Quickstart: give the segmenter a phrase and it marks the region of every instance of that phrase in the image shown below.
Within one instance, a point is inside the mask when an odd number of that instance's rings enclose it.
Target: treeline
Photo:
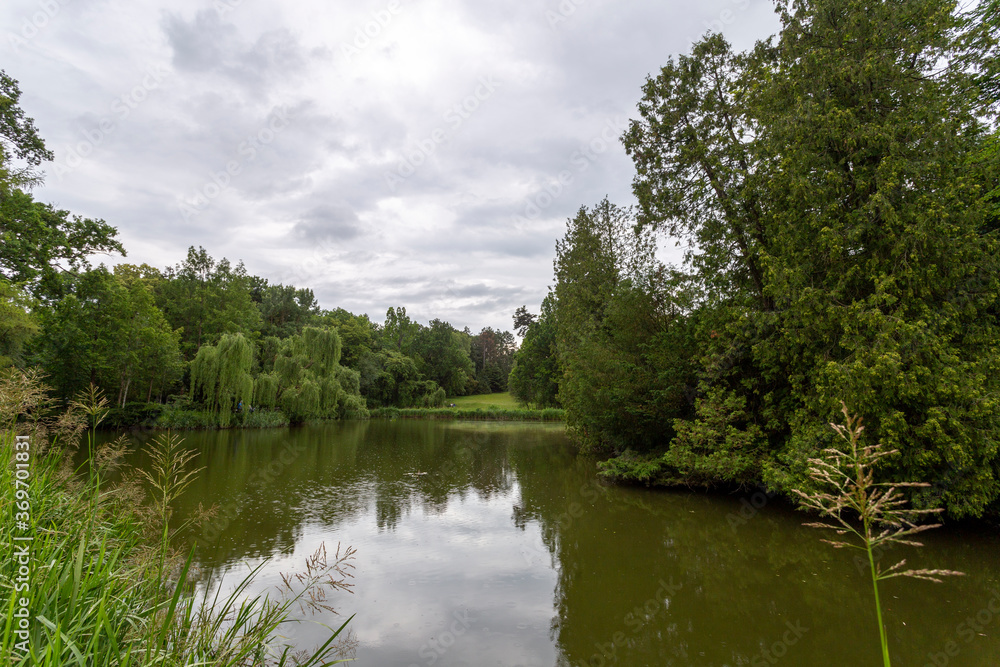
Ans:
[[[56,291],[37,283],[17,286],[6,280],[4,304],[21,323],[22,337],[5,337],[2,350],[8,365],[39,365],[60,396],[69,399],[94,382],[120,409],[131,403],[169,403],[191,410],[208,410],[220,426],[228,426],[239,413],[279,410],[293,422],[310,419],[366,416],[368,407],[441,407],[449,396],[505,391],[515,345],[513,334],[486,328],[474,335],[437,319],[424,326],[408,317],[405,308],[391,308],[383,325],[341,309],[321,310],[311,289],[277,284],[247,273],[243,264],[215,260],[202,248],[190,248],[184,262],[162,271],[148,265],[86,268],[61,274]]]
[[[187,426],[270,425],[318,418],[363,417],[373,407],[439,407],[451,396],[506,391],[516,345],[513,333],[484,328],[477,335],[435,318],[426,325],[413,321],[402,307],[389,309],[383,325],[341,309],[321,310],[312,289],[280,284],[249,274],[242,263],[213,259],[204,248],[190,248],[184,261],[162,270],[148,265],[91,266],[87,258],[96,253],[125,253],[114,227],[101,220],[85,219],[34,200],[30,189],[42,181],[38,167],[52,158],[31,119],[20,110],[18,83],[0,71],[0,355],[0,368],[39,367],[59,396],[68,401],[93,383],[118,407],[108,422],[119,424],[170,415],[165,424]]]
[[[579,210],[556,249],[555,284],[536,317],[522,308],[514,318],[526,334],[511,376],[511,390],[523,400],[565,407],[570,426],[586,447],[603,455],[602,471],[612,478],[648,484],[767,488],[780,494],[807,487],[809,459],[835,442],[828,423],[837,421],[841,403],[864,418],[866,439],[897,451],[880,470],[881,481],[924,483],[906,490],[920,508],[945,508],[951,517],[978,517],[1000,511],[1000,282],[1000,153],[997,129],[999,2],[991,0],[963,14],[954,3],[937,0],[878,1],[810,0],[778,4],[782,32],[739,54],[719,34],[708,35],[646,82],[638,113],[622,140],[637,169],[633,187],[638,209],[623,208],[606,201]],[[686,248],[682,267],[664,266],[656,257],[657,242],[667,233]]]

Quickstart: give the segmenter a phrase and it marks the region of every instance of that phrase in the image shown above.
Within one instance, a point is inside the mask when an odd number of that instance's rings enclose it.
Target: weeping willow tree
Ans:
[[[217,415],[221,426],[229,426],[237,404],[242,401],[248,408],[271,410],[278,408],[294,422],[343,417],[367,417],[368,412],[360,393],[360,377],[357,371],[339,366],[343,344],[335,329],[329,328],[305,328],[302,333],[282,340],[272,337],[262,339],[259,359],[260,371],[255,379],[251,374],[255,356],[255,345],[239,334],[224,336],[216,346],[201,346],[191,366],[192,395],[195,400],[200,400]]]
[[[335,329],[306,327],[301,334],[284,339],[273,361],[273,377],[277,383],[276,402],[292,421],[302,421],[308,419],[367,415],[367,410],[360,396],[358,372],[339,366],[342,350],[341,339]],[[260,383],[260,395],[270,397],[271,379]]]
[[[250,372],[254,356],[254,345],[241,334],[225,334],[216,346],[205,345],[201,347],[191,365],[191,392],[195,400],[202,400],[211,412],[217,416],[220,426],[225,427],[230,425],[236,406],[243,401],[248,404],[254,395],[255,384]]]
[[[277,375],[273,373],[263,373],[254,380],[253,400],[252,405],[258,408],[270,410],[274,409],[277,403],[277,398],[279,386],[279,379]]]

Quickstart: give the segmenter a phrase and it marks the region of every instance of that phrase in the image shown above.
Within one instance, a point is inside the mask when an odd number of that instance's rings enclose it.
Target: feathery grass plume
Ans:
[[[94,383],[90,383],[88,387],[80,391],[71,403],[71,405],[79,409],[89,417],[88,422],[88,428],[95,429],[103,421],[110,409],[110,405],[103,393]]]
[[[340,590],[353,594],[353,584],[347,581],[354,576],[349,572],[355,568],[352,562],[356,550],[349,545],[342,555],[339,541],[331,564],[324,542],[306,561],[306,570],[296,574],[280,573],[283,584],[277,587],[283,594],[299,601],[301,612],[305,613],[307,608],[315,612],[323,610],[338,614],[327,602],[327,592]],[[302,593],[295,594],[295,583],[302,585]]]
[[[5,427],[13,430],[14,424],[19,417],[27,416],[37,411],[38,406],[47,406],[50,400],[46,392],[46,387],[42,384],[39,371],[32,369],[21,371],[15,368],[9,368],[0,373],[0,417]]]
[[[74,448],[78,445],[78,437],[84,428],[83,418],[73,407],[64,411],[60,410],[57,401],[49,395],[49,387],[44,384],[41,373],[35,369],[21,370],[10,368],[0,372],[0,425],[10,432],[30,436],[34,444],[33,451],[36,456],[42,455],[50,446],[59,444]]]
[[[103,393],[92,381],[86,389],[80,391],[70,404],[70,410],[80,410],[87,418],[87,429],[88,474],[92,482],[96,481],[98,485],[98,492],[94,495],[99,497],[100,472],[95,460],[96,454],[96,428],[103,421],[110,409],[110,406]]]
[[[142,469],[137,470],[150,486],[154,506],[162,531],[160,542],[160,553],[157,577],[162,579],[167,554],[170,549],[170,537],[169,522],[172,512],[171,506],[174,500],[181,495],[203,468],[187,469],[190,461],[198,454],[194,451],[182,449],[183,439],[169,432],[159,435],[152,441],[151,452],[150,470]],[[187,528],[186,524],[177,530]]]
[[[906,559],[901,560],[884,570],[876,560],[873,552],[884,545],[895,544],[921,547],[922,543],[912,539],[914,535],[938,527],[941,523],[919,524],[920,520],[944,509],[907,509],[905,499],[898,489],[931,486],[925,483],[880,483],[875,481],[875,469],[883,459],[897,454],[899,450],[884,450],[880,443],[861,446],[860,441],[864,429],[861,418],[850,414],[846,405],[842,401],[842,409],[845,419],[844,425],[830,424],[846,445],[841,448],[829,448],[822,450],[820,458],[809,458],[809,477],[825,491],[806,493],[797,489],[792,490],[800,499],[800,507],[817,511],[826,521],[809,522],[803,525],[833,531],[845,539],[821,540],[837,548],[851,548],[866,551],[870,566],[884,667],[890,667],[890,658],[878,591],[878,582],[889,578],[904,577],[940,582],[942,576],[963,576],[962,572],[938,569],[905,569]]]
[[[297,605],[305,612],[335,611],[327,604],[323,589],[348,590],[351,585],[345,580],[352,575],[345,571],[353,566],[346,562],[353,559],[354,549],[349,547],[342,556],[339,547],[333,563],[328,563],[325,547],[322,543],[320,548],[306,560],[306,570],[296,574],[281,573],[284,585],[278,587],[281,594],[274,598],[265,594],[250,597],[247,590],[268,561],[263,561],[250,571],[225,597],[221,597],[221,585],[206,584],[199,596],[182,597],[169,613],[171,621],[162,625],[157,651],[168,647],[173,654],[208,659],[215,665],[284,667],[294,665],[301,667],[316,667],[341,663],[352,657],[358,642],[351,632],[345,630],[353,615],[335,629],[324,625],[332,633],[323,644],[310,650],[295,650],[281,633],[284,625],[306,621],[291,617],[292,608]],[[178,590],[186,587],[190,557],[180,572]]]

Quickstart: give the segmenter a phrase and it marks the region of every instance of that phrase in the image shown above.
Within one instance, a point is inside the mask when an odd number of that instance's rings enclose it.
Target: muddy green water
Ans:
[[[762,495],[717,495],[610,487],[599,483],[592,460],[577,456],[560,425],[371,421],[252,432],[197,432],[184,435],[205,470],[178,504],[178,520],[200,504],[218,506],[219,516],[189,538],[200,542],[197,558],[204,574],[226,586],[266,559],[257,590],[274,590],[281,572],[295,571],[318,546],[351,545],[357,550],[354,595],[337,593],[329,600],[343,616],[325,613],[307,618],[333,626],[352,613],[358,667],[567,665],[802,666],[882,665],[867,563],[819,542],[821,532],[801,526],[804,516]],[[1000,665],[1000,539],[994,532],[951,529],[930,533],[922,550],[899,548],[884,558],[907,557],[911,566],[959,569],[968,574],[942,584],[895,579],[881,585],[894,666],[954,665],[968,667]],[[289,628],[289,636],[304,647],[324,638],[323,628],[308,622]]]

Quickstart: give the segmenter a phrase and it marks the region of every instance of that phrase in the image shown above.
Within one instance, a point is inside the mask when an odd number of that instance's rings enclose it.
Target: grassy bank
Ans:
[[[221,428],[217,415],[207,411],[183,410],[169,409],[162,412],[152,423],[152,428],[179,430],[202,429],[216,429]],[[269,428],[288,426],[290,422],[289,417],[279,410],[266,411],[261,409],[253,412],[242,412],[234,415],[228,428],[240,429]]]
[[[208,410],[200,410],[189,407],[181,407],[152,403],[132,403],[120,408],[112,408],[101,425],[103,429],[120,431],[139,429],[151,429],[180,431],[188,430],[241,429],[274,428],[288,426],[292,421],[282,410],[267,410],[241,411],[232,416],[228,425],[222,426],[218,415]],[[368,410],[345,411],[341,419],[369,419]],[[326,421],[322,419],[307,420],[307,423]]]
[[[508,392],[498,393],[464,396],[447,399],[446,403],[450,404],[454,404],[457,409],[475,409],[479,408],[484,409],[498,408],[509,409],[518,409],[524,407]]]
[[[105,406],[96,395],[61,414],[51,412],[52,404],[35,378],[8,374],[0,378],[0,540],[7,548],[0,565],[0,604],[5,612],[0,631],[0,664],[105,666],[162,665],[292,665],[293,648],[281,644],[281,628],[292,619],[292,611],[333,580],[345,585],[343,577],[354,551],[338,552],[331,562],[319,551],[307,565],[305,579],[289,578],[294,584],[277,597],[244,597],[259,567],[225,597],[208,598],[213,583],[203,583],[204,595],[196,594],[188,576],[191,557],[174,549],[177,536],[168,529],[172,503],[197,473],[188,471],[191,456],[177,436],[161,434],[151,444],[152,467],[142,470],[122,469],[122,455],[129,444],[123,439],[93,449],[93,430],[83,430],[87,420],[95,427],[105,413]],[[327,664],[348,649],[340,627],[325,645],[317,648],[301,664]],[[89,465],[82,473],[69,465],[79,445],[87,449]],[[124,482],[109,484],[112,473]]]
[[[452,398],[447,401],[455,407],[427,408],[401,408],[389,407],[345,415],[345,419],[393,418],[414,419],[527,421],[564,422],[564,411],[559,408],[538,409],[523,407],[508,393],[495,393]],[[220,428],[218,416],[207,410],[199,410],[190,404],[168,405],[153,403],[133,403],[110,409],[101,426],[106,429],[125,430],[137,428],[181,431]],[[290,424],[289,418],[280,410],[258,410],[253,412],[246,411],[235,414],[228,428],[241,429],[284,427]]]
[[[421,419],[444,420],[519,421],[533,421],[556,422],[564,421],[564,410],[550,408],[542,410],[527,409],[485,408],[466,409],[456,408],[411,408],[403,409],[390,407],[373,410],[370,415],[374,419]]]

